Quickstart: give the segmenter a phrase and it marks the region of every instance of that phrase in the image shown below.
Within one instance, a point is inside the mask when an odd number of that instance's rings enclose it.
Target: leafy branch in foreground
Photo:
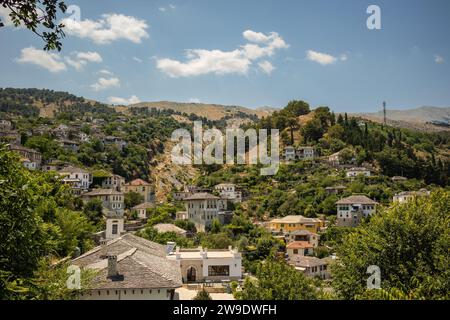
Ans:
[[[60,51],[62,47],[61,38],[62,40],[65,36],[63,29],[65,24],[57,23],[57,15],[58,11],[65,13],[67,7],[64,1],[58,0],[0,0],[0,5],[10,10],[9,16],[12,24],[16,27],[23,25],[41,38],[46,43],[44,50],[56,50]],[[4,27],[5,23],[0,20],[0,27]],[[46,31],[39,32],[39,28],[45,28]]]

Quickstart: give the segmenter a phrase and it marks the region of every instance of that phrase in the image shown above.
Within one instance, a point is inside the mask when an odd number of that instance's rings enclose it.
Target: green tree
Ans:
[[[127,193],[125,193],[124,198],[125,207],[128,209],[129,209],[135,206],[144,202],[144,196],[138,193],[131,191]]]
[[[103,205],[101,200],[99,199],[93,199],[84,204],[83,208],[83,212],[88,219],[95,225],[99,225],[103,219]]]
[[[332,267],[333,279],[333,286],[340,297],[348,299],[371,297],[366,288],[367,268],[371,265],[377,265],[381,271],[381,288],[388,292],[402,292],[412,298],[439,299],[449,299],[450,277],[450,255],[448,249],[450,245],[450,191],[436,191],[429,197],[419,198],[404,204],[395,204],[377,213],[366,223],[351,231],[337,248],[338,262]]]
[[[210,295],[206,290],[202,289],[203,290],[198,291],[197,295],[192,299],[194,300],[212,300],[211,296]]]
[[[244,300],[313,300],[318,299],[320,295],[312,280],[306,277],[300,272],[296,270],[291,266],[282,261],[271,260],[269,259],[259,264],[255,275],[256,279],[246,278],[242,291],[239,297]]]

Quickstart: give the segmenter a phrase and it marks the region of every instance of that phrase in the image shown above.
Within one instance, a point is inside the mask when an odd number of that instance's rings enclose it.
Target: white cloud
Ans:
[[[159,7],[158,10],[162,12],[165,12],[169,10],[167,9],[174,10],[176,9],[176,5],[170,4],[169,3],[168,7]]]
[[[76,55],[78,59],[83,60],[90,62],[99,63],[103,61],[103,60],[100,54],[96,52],[78,52]]]
[[[64,63],[59,55],[45,51],[37,49],[33,47],[29,47],[21,49],[21,56],[15,60],[19,63],[26,64],[24,63],[33,64],[42,67],[53,73],[56,73],[67,70],[66,64]]]
[[[439,55],[435,55],[434,58],[435,63],[440,64],[441,64],[445,63],[445,59],[441,56]]]
[[[258,64],[262,71],[269,75],[270,75],[275,68],[270,62],[266,60],[266,61],[261,62]]]
[[[322,65],[326,65],[333,64],[338,60],[345,61],[347,60],[347,55],[343,54],[339,58],[331,55],[330,54],[322,53],[316,51],[310,50],[309,51],[308,49],[306,58],[311,61],[316,62]]]
[[[143,61],[142,59],[135,57],[132,58],[132,59],[137,62],[140,63],[144,62]]]
[[[66,34],[89,39],[98,44],[108,44],[116,40],[124,39],[136,43],[141,43],[142,39],[150,37],[147,32],[148,26],[145,20],[142,20],[131,16],[127,16],[120,14],[104,14],[101,19],[95,21],[87,19],[79,21],[69,18],[61,20],[65,25],[64,30]]]
[[[108,75],[113,75],[113,73],[108,70],[104,69],[103,69],[99,71],[99,74]]]
[[[244,38],[252,42],[256,42],[259,44],[249,43],[241,46],[237,49],[230,51],[195,49],[186,50],[186,55],[187,61],[183,62],[167,58],[157,59],[156,64],[157,68],[171,77],[187,77],[208,74],[216,74],[218,75],[236,73],[237,74],[247,74],[250,67],[254,61],[263,57],[270,57],[279,49],[288,48],[289,46],[276,32],[272,32],[267,35],[248,30],[243,33]],[[270,68],[267,63],[263,63],[267,70]],[[272,70],[275,68],[271,64]]]
[[[108,100],[110,103],[115,104],[124,105],[135,104],[141,102],[139,98],[137,96],[133,95],[128,99],[117,97],[109,97]]]
[[[120,87],[120,81],[117,77],[105,78],[101,77],[97,80],[98,81],[90,86],[93,90],[98,91],[104,90],[115,87]]]
[[[201,100],[197,98],[190,98],[189,101],[191,103],[201,103]]]
[[[96,52],[72,52],[71,56],[65,57],[66,62],[77,70],[79,71],[83,69],[83,67],[89,63],[99,63],[103,61],[103,60],[100,54]]]

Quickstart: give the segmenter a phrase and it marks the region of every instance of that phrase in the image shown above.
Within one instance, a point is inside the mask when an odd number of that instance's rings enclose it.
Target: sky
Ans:
[[[161,101],[196,102],[246,106],[252,108],[265,106],[284,107],[292,99],[306,100],[312,107],[327,106],[337,112],[371,112],[380,110],[383,100],[392,110],[425,106],[450,107],[450,0],[401,0],[389,1],[341,0],[273,0],[179,0],[158,1],[140,0],[105,0],[101,1],[71,0],[66,2],[70,11],[58,17],[64,22],[66,35],[61,52],[43,52],[43,41],[27,30],[10,26],[6,9],[0,7],[0,16],[6,26],[0,29],[0,87],[44,88],[62,91],[108,103],[125,104],[148,101]],[[367,22],[374,12],[366,13],[369,5],[377,5],[380,10],[381,29],[368,29]]]

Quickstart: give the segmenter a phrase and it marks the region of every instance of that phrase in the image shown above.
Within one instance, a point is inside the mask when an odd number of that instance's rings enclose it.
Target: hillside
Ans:
[[[437,123],[450,124],[450,107],[443,107],[445,108],[424,106],[416,109],[392,110],[387,110],[387,116],[388,124],[392,126],[425,131],[437,131],[450,130],[450,127],[440,125],[436,125]],[[381,123],[383,122],[383,111],[372,113],[357,113],[352,115],[376,122]]]
[[[186,103],[163,101],[158,102],[146,102],[130,105],[129,108],[153,108],[162,110],[169,109],[179,112],[189,114],[195,114],[200,117],[204,117],[210,120],[219,120],[227,117],[250,117],[255,116],[259,118],[269,115],[272,111],[266,108],[255,109],[255,110],[249,108],[237,106],[227,106],[215,104],[193,103]],[[124,110],[123,106],[118,108]]]

